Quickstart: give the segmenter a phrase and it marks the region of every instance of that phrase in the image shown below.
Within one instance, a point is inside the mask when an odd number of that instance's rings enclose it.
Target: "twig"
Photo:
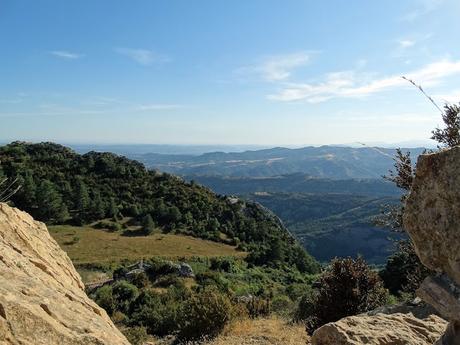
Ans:
[[[417,84],[412,80],[404,76],[401,77],[401,78],[407,81],[420,90],[427,99],[442,113],[440,114],[444,114],[443,110],[440,108],[438,104],[434,101],[432,97],[431,97],[425,92],[421,86]]]

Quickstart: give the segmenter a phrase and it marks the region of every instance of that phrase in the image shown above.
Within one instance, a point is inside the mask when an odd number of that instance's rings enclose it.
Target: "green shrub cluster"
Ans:
[[[104,308],[118,325],[131,328],[142,327],[149,334],[159,336],[174,334],[182,340],[196,340],[201,338],[212,337],[219,333],[231,319],[250,317],[266,317],[273,312],[283,316],[290,316],[293,308],[302,292],[309,290],[313,277],[302,273],[292,267],[277,268],[252,266],[243,260],[230,257],[220,258],[196,258],[188,262],[193,268],[196,276],[194,281],[182,278],[178,275],[175,262],[157,258],[145,261],[149,266],[148,272],[130,276],[130,281],[123,280],[128,271],[127,267],[117,267],[112,274],[117,280],[113,285],[101,287],[91,295],[100,306]]]

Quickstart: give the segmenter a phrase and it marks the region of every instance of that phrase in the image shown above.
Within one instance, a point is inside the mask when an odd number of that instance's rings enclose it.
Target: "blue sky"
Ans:
[[[343,1],[271,0],[234,0],[94,1],[90,0],[68,1],[0,0],[0,141],[19,140],[50,140],[68,143],[252,144],[267,145],[331,144],[357,142],[395,142],[426,139],[434,127],[440,123],[440,114],[416,89],[400,78],[403,74],[413,79],[440,103],[460,101],[460,53],[458,45],[460,34],[460,0],[392,0],[380,1],[358,0]]]

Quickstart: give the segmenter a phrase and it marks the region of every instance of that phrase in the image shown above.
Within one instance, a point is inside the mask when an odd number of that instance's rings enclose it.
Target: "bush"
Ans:
[[[426,277],[433,273],[421,263],[417,255],[411,242],[407,240],[398,243],[398,251],[393,254],[388,260],[385,267],[380,274],[386,288],[388,288],[391,293],[399,296],[404,293],[414,295],[415,291]]]
[[[112,288],[112,292],[116,305],[116,309],[124,313],[124,314],[128,314],[130,307],[131,303],[138,297],[139,293],[138,288],[134,285],[127,282],[127,281],[122,280],[115,283]]]
[[[130,328],[127,328],[122,330],[122,332],[128,340],[132,345],[143,345],[145,341],[146,341],[148,336],[145,328],[143,327],[134,327]]]
[[[110,231],[114,232],[122,230],[122,225],[116,222],[105,220],[101,220],[94,225],[95,228],[102,229],[106,229]]]
[[[283,295],[276,295],[272,300],[270,310],[277,314],[281,316],[285,316],[289,315],[292,311],[293,307],[293,303],[291,299],[287,296]]]
[[[195,340],[214,337],[218,335],[231,320],[232,312],[232,306],[228,297],[213,289],[208,288],[193,296],[185,303],[180,320],[180,331],[178,337],[181,340]]]
[[[115,308],[115,300],[114,302],[112,287],[107,285],[103,286],[96,291],[95,298],[95,302],[102,308],[110,315],[114,312]]]
[[[307,331],[312,332],[317,328],[328,322],[333,322],[347,316],[354,315],[374,309],[384,304],[387,300],[388,292],[384,288],[381,280],[377,273],[371,270],[362,257],[355,260],[351,258],[344,259],[334,259],[331,263],[330,267],[322,275],[317,283],[318,287],[317,291],[311,296],[301,300],[297,314],[302,319],[306,321]]]
[[[166,294],[159,294],[149,290],[144,290],[132,305],[131,323],[134,325],[141,325],[146,327],[148,333],[160,336],[171,334],[177,331],[179,326],[178,318],[183,302],[179,295],[176,295],[177,291],[170,291]]]

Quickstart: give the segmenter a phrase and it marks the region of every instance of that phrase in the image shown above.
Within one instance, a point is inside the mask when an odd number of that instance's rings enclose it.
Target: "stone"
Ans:
[[[181,277],[193,277],[195,276],[192,268],[189,264],[185,263],[180,263],[179,265],[178,272]]]
[[[311,341],[313,345],[422,345],[432,345],[442,335],[446,328],[448,322],[435,315],[431,315],[423,319],[419,319],[410,314],[395,313],[393,314],[360,315],[347,317],[335,322],[329,323],[319,328],[313,333]]]
[[[35,221],[26,213],[0,202],[0,345],[23,345],[27,344],[42,345],[130,345],[126,339],[114,325],[104,310],[86,296],[83,283],[67,255],[52,238],[43,223]]]
[[[433,270],[446,273],[455,283],[460,284],[460,147],[456,147],[433,154],[422,155],[418,158],[416,172],[411,191],[406,203],[403,217],[404,227],[414,243],[416,252],[423,264]]]
[[[440,345],[460,345],[460,173],[460,147],[455,147],[432,154],[422,155],[418,158],[416,173],[409,196],[406,203],[403,217],[404,227],[411,238],[417,254],[424,265],[439,273],[434,277],[426,278],[416,293],[428,303],[432,305],[441,315],[450,321],[449,325],[444,335],[435,344]]]

